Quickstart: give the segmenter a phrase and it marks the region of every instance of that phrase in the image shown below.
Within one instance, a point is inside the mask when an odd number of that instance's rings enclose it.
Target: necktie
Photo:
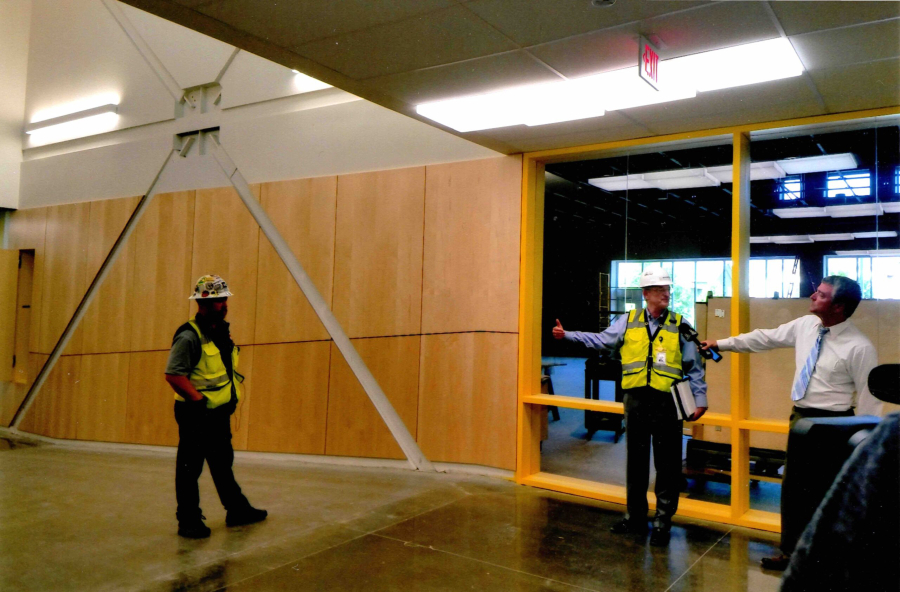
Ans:
[[[815,344],[811,351],[799,376],[793,387],[791,395],[792,401],[798,401],[804,398],[819,355],[825,334],[829,332],[829,328],[824,327],[820,327],[818,331],[818,336]]]

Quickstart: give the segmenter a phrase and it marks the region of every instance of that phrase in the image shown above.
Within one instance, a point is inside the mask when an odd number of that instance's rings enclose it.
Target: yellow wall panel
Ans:
[[[325,450],[330,341],[312,342],[258,346],[254,347],[254,398],[250,406],[248,450],[313,454],[324,454]]]
[[[30,249],[35,250],[34,273],[33,278],[30,323],[30,351],[38,351],[39,347],[40,327],[40,304],[42,295],[44,250],[47,212],[49,208],[37,208],[11,212],[9,217],[6,231],[8,248],[17,250]]]
[[[168,350],[175,330],[188,319],[191,312],[189,300],[193,284],[191,273],[195,196],[193,191],[157,195],[139,222],[132,236],[134,244],[134,283],[135,297],[133,301],[131,343],[131,351]]]
[[[176,446],[178,442],[178,430],[174,415],[174,392],[165,380],[164,373],[169,351],[155,351],[130,353],[128,387],[126,409],[126,440],[131,443]]]
[[[268,183],[262,184],[261,203],[326,301],[331,304],[334,264],[334,244],[335,210],[337,180],[334,176],[311,179]],[[259,279],[255,344],[328,339],[329,335],[264,234],[259,234]]]
[[[257,271],[259,240],[259,227],[233,188],[225,188],[198,190],[196,194],[195,223],[193,238],[193,259],[191,275],[192,282],[204,274],[215,274],[224,278],[234,296],[229,299],[228,321],[231,325],[232,338],[236,343],[247,344],[253,342],[256,313]],[[250,187],[258,200],[259,186],[255,185]]]
[[[39,353],[51,353],[86,291],[85,275],[90,211],[89,202],[49,207],[47,213],[47,229],[43,267],[44,271],[40,321]],[[74,333],[64,354],[81,353],[82,331],[79,327]]]
[[[419,389],[418,443],[429,460],[486,465],[510,470],[515,468],[516,385],[518,335],[465,332],[461,334],[422,336]]]
[[[340,176],[338,180],[335,251],[334,312],[349,337],[363,337],[418,334],[421,327],[421,302],[425,167]]]
[[[119,442],[126,442],[126,420],[130,357],[129,353],[110,354],[81,356],[80,380],[74,403],[73,413],[76,425],[75,437],[80,440]]]
[[[326,454],[362,457],[405,458],[404,454],[336,346],[332,343],[330,385],[328,391],[328,415],[326,449]],[[354,339],[353,344],[411,434],[415,437],[417,420],[420,336]]]
[[[125,246],[89,306],[81,323],[83,332],[83,353],[126,352],[130,350],[132,313],[135,300],[134,281],[134,242],[132,238]],[[89,287],[141,198],[133,198],[96,201],[91,203],[85,279],[85,287]]]
[[[422,333],[470,331],[517,331],[520,243],[522,159],[518,156],[430,166],[426,170],[426,182]]]

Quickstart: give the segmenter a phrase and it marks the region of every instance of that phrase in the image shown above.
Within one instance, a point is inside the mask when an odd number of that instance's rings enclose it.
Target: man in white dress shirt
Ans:
[[[849,319],[856,309],[861,299],[861,289],[855,281],[841,276],[828,276],[823,279],[816,292],[811,296],[810,314],[772,329],[758,329],[745,334],[719,340],[711,339],[703,342],[703,349],[716,348],[720,350],[746,353],[791,347],[795,348],[796,369],[791,394],[794,404],[790,419],[791,428],[800,419],[808,417],[837,417],[854,415],[854,408],[862,415],[881,415],[883,405],[869,393],[867,382],[869,373],[877,364],[877,355],[873,344]],[[763,559],[762,564],[764,568],[784,570],[788,565],[790,555],[805,524],[790,529],[784,515],[785,507],[782,503],[782,524],[781,555]],[[781,491],[786,487],[790,454],[788,448]]]

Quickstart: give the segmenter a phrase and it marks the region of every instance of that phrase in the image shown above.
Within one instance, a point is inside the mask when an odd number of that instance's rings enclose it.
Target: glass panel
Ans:
[[[895,299],[900,298],[900,256],[896,257],[878,257],[872,258],[871,264],[872,268],[872,282],[873,298],[880,299],[890,298]]]
[[[672,299],[670,306],[672,310],[682,314],[691,325],[696,327],[696,321],[694,317],[695,291],[695,262],[691,261],[678,261],[674,263],[674,273],[673,280],[675,284],[673,288]]]
[[[686,441],[684,451],[685,455],[684,472],[686,479],[684,498],[726,505],[730,505],[731,489],[730,467],[731,433],[730,428],[685,424],[692,435]]]
[[[827,257],[827,275],[831,275],[844,276],[856,280],[857,276],[858,263],[856,257]]]
[[[657,313],[667,309],[681,314],[684,320],[700,330],[705,327],[709,313],[705,304],[708,292],[721,298],[730,287],[731,217],[731,179],[726,169],[730,170],[732,154],[729,135],[719,145],[696,147],[661,145],[629,149],[628,153],[588,161],[548,164],[546,168],[542,354],[557,397],[588,397],[606,400],[620,399],[622,374],[618,351],[600,360],[598,352],[572,340],[554,340],[551,332],[557,318],[567,332],[601,333],[632,310],[653,306]],[[602,415],[558,408],[560,421],[548,421],[548,439],[543,442],[542,471],[625,485],[625,445],[621,438],[617,444],[614,428],[621,415]],[[660,267],[671,276],[673,284],[667,299],[658,291],[644,293],[640,286],[640,274],[651,267]],[[567,366],[548,366],[546,362],[563,363]]]
[[[697,261],[697,281],[698,287],[703,295],[724,296],[724,262],[720,260],[718,261]],[[706,301],[704,296],[701,301]]]
[[[750,509],[776,513],[780,513],[781,482],[784,468],[784,463],[787,440],[787,435],[766,432],[752,431],[750,435],[750,454],[749,461],[750,483]]]
[[[783,281],[782,272],[783,264],[781,259],[768,259],[766,262],[766,287],[765,296],[768,298],[779,298],[783,288]]]
[[[541,472],[585,479],[625,487],[626,464],[626,446],[622,431],[622,415],[596,413],[575,409],[558,408],[558,419],[550,407],[547,416],[547,438],[541,443]]]
[[[749,292],[751,298],[764,298],[766,294],[767,260],[763,259],[754,259],[750,261],[749,275],[750,281]]]

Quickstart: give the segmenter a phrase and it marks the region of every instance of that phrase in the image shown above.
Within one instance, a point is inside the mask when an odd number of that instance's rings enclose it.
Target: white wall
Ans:
[[[20,179],[20,165],[22,158],[22,129],[26,95],[26,76],[29,47],[29,25],[31,17],[31,0],[1,0],[0,5],[0,93],[0,207],[14,208],[18,207]]]
[[[100,0],[33,0],[25,112],[27,122],[41,111],[101,93],[114,93],[121,97],[118,121],[110,131],[95,136],[42,145],[29,136],[24,148],[19,208],[144,194],[172,144],[174,101]],[[220,118],[221,136],[231,156],[250,182],[310,177],[494,157],[500,154],[335,89],[313,90],[316,82],[295,77],[289,69],[241,51],[222,79],[224,110]],[[129,6],[119,5],[179,84],[186,87],[213,81],[234,48]],[[213,166],[193,168],[183,163],[164,178],[161,191],[225,185]]]

